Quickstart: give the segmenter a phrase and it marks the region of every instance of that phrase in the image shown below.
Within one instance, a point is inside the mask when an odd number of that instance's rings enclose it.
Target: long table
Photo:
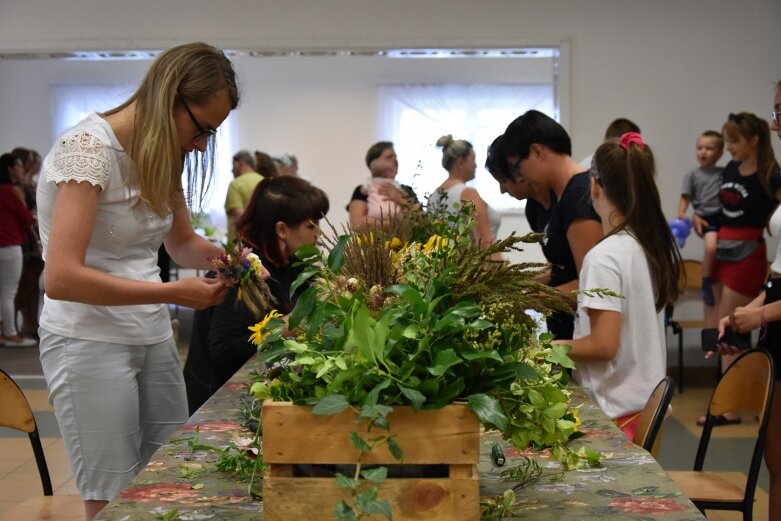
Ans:
[[[562,472],[559,464],[544,453],[530,452],[521,453],[489,431],[481,436],[480,486],[481,496],[488,498],[502,494],[517,483],[500,481],[500,472],[530,457],[538,463],[543,472],[541,476],[518,489],[512,515],[501,519],[570,520],[604,518],[613,520],[660,519],[675,521],[706,519],[682,493],[650,454],[631,443],[583,392],[573,393],[573,403],[583,403],[580,414],[584,436],[569,443],[576,449],[583,446],[602,454],[600,467]],[[211,451],[190,449],[197,432],[199,443],[214,446],[226,446],[236,430],[246,436],[252,435],[241,427],[239,416],[240,394],[247,391],[248,374],[256,364],[251,359],[226,385],[198,410],[172,438],[154,454],[152,459],[127,488],[98,515],[97,520],[110,521],[177,519],[189,520],[226,519],[241,521],[262,519],[262,502],[249,495],[247,483],[237,482],[232,475],[218,471],[215,466],[216,454]],[[507,462],[501,467],[494,464],[490,450],[499,442]]]

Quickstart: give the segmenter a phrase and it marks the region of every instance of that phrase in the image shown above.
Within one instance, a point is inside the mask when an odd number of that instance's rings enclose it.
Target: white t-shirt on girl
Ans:
[[[578,362],[573,376],[577,383],[588,389],[601,409],[613,419],[642,410],[655,387],[666,374],[666,346],[663,313],[655,310],[654,288],[646,256],[639,242],[627,232],[618,232],[599,243],[585,255],[580,275],[580,289],[607,288],[619,294],[625,298],[578,295],[577,315],[575,320],[574,339],[590,335],[590,327],[587,308],[621,312],[620,346],[613,360],[605,362]]]

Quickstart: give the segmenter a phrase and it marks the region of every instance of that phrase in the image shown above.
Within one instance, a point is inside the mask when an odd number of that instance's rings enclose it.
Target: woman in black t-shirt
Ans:
[[[302,178],[291,176],[266,177],[257,186],[247,207],[237,223],[237,236],[257,254],[270,275],[267,283],[274,300],[273,307],[283,315],[289,314],[306,285],[299,287],[294,295],[289,294],[291,286],[303,268],[294,264],[293,252],[306,244],[314,244],[319,233],[318,222],[328,212],[329,204],[326,194]],[[189,352],[184,369],[189,411],[191,415],[238,370],[258,350],[249,341],[249,326],[255,325],[271,309],[263,309],[257,317],[238,300],[237,288],[232,288],[222,304],[197,311],[194,316]]]
[[[723,128],[727,149],[734,159],[725,167],[719,195],[722,205],[721,226],[719,230],[716,260],[713,271],[715,304],[717,311],[717,317],[707,316],[707,327],[717,327],[718,319],[730,315],[736,308],[746,306],[762,291],[768,270],[766,246],[763,235],[770,216],[781,198],[781,180],[770,140],[770,130],[767,122],[751,113],[730,114]],[[716,425],[741,422],[737,412],[729,412],[716,417]],[[721,370],[726,370],[733,361],[734,356],[722,355]],[[703,425],[706,417],[701,416],[696,423]]]
[[[371,146],[367,152],[365,162],[371,173],[371,178],[383,178],[391,180],[395,179],[398,171],[398,160],[394,150],[392,142],[382,141]],[[369,215],[369,196],[368,187],[359,184],[354,190],[346,208],[349,214],[349,222],[352,229],[357,231],[368,225],[380,225],[384,219]],[[385,198],[401,208],[418,203],[417,196],[411,187],[394,183],[383,183],[378,190],[381,197]]]
[[[590,187],[588,174],[571,157],[571,141],[563,127],[553,119],[538,111],[530,110],[512,122],[503,135],[498,147],[503,157],[495,160],[495,168],[503,174],[498,179],[504,192],[513,194],[519,183],[527,182],[535,194],[550,194],[548,201],[551,205],[543,214],[548,218],[542,231],[545,235],[541,242],[544,255],[551,265],[550,279],[546,283],[564,292],[577,291],[579,273],[585,255],[603,236],[602,225],[590,202]],[[548,329],[559,339],[572,339],[575,316],[565,313],[557,313],[548,318]]]

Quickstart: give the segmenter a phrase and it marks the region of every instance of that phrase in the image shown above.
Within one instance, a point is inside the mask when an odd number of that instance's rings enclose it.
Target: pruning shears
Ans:
[[[491,457],[493,462],[495,466],[504,466],[506,459],[502,449],[499,443],[494,443],[491,450]]]

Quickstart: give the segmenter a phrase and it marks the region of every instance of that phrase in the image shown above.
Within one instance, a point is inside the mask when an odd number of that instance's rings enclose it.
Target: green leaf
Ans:
[[[447,314],[451,314],[466,318],[478,317],[482,314],[482,310],[475,302],[471,301],[464,301],[458,303],[447,311]]]
[[[432,329],[435,332],[440,332],[446,329],[451,328],[458,328],[463,327],[465,323],[464,318],[455,314],[447,314],[441,318],[442,319],[437,320]]]
[[[352,328],[350,334],[353,338],[356,346],[361,354],[371,361],[375,362],[375,355],[373,347],[375,336],[372,326],[373,319],[371,319],[368,309],[365,305],[361,304],[358,308],[356,312]]]
[[[340,272],[345,260],[344,251],[345,246],[351,238],[351,235],[341,235],[339,238],[335,246],[331,250],[328,256],[327,263],[328,268],[333,272],[337,274]]]
[[[543,409],[547,406],[547,402],[540,392],[534,389],[529,389],[527,394],[533,406],[538,409]]]
[[[408,303],[412,305],[415,315],[421,315],[426,311],[427,307],[426,301],[418,290],[414,287],[410,285],[392,285],[384,290],[388,293],[399,296],[405,299]]]
[[[561,344],[551,345],[551,352],[546,360],[565,368],[575,369],[575,363],[569,358],[568,354],[571,350],[571,346]]]
[[[389,325],[392,318],[392,313],[386,313],[374,324],[374,338],[372,344],[372,348],[374,353],[375,359],[379,361],[381,364],[386,365],[385,356],[386,343],[389,331]]]
[[[320,379],[327,373],[332,370],[335,366],[335,360],[331,358],[326,358],[322,366],[317,372],[315,378]]]
[[[385,379],[378,384],[368,393],[366,398],[363,402],[364,408],[377,405],[379,398],[379,393],[390,386],[392,382],[390,379]]]
[[[495,360],[499,362],[503,362],[502,357],[494,350],[487,350],[483,351],[472,349],[460,349],[460,354],[465,360],[470,361],[478,360],[489,359]]]
[[[404,453],[400,446],[398,444],[392,436],[387,439],[387,446],[389,451],[397,461],[401,461],[403,459]]]
[[[337,487],[345,489],[350,489],[354,490],[358,488],[360,484],[359,480],[348,477],[341,473],[337,473],[336,476]]]
[[[283,343],[284,347],[289,351],[293,353],[300,354],[308,351],[309,347],[307,344],[299,342],[293,339],[286,339]]]
[[[313,286],[302,293],[299,297],[294,308],[289,316],[288,326],[291,330],[298,326],[302,319],[310,314],[315,307],[317,299],[316,288]]]
[[[334,378],[331,382],[329,388],[336,390],[340,388],[345,382],[351,382],[355,378],[359,377],[364,373],[364,369],[360,367],[352,367],[345,371],[338,372]]]
[[[441,376],[451,367],[458,364],[462,361],[458,356],[453,349],[446,349],[435,354],[434,362],[434,366],[428,368],[428,372],[436,376]]]
[[[355,496],[355,504],[360,510],[365,511],[368,505],[373,502],[377,500],[378,491],[377,487],[371,487]]]
[[[495,324],[485,319],[479,319],[472,321],[469,325],[470,328],[482,331],[483,330],[488,329],[495,326]]]
[[[392,512],[390,504],[387,500],[382,500],[380,501],[374,501],[367,504],[364,509],[364,512],[366,515],[379,514],[385,517],[387,520],[392,521]]]
[[[294,295],[297,289],[304,284],[311,278],[321,272],[316,268],[307,268],[298,275],[295,280],[291,285],[289,294],[290,296]]]
[[[402,332],[402,336],[409,339],[413,339],[417,338],[420,328],[417,324],[411,324],[406,327]]]
[[[544,409],[543,414],[547,417],[553,419],[559,419],[566,414],[568,407],[567,403],[556,403]]]
[[[371,446],[359,435],[354,431],[350,433],[350,440],[354,447],[358,450],[362,452],[366,452],[371,451]]]
[[[335,516],[338,521],[352,521],[358,519],[357,515],[353,508],[349,505],[343,500],[338,502],[335,509]]]
[[[510,380],[522,379],[523,380],[536,380],[540,378],[537,372],[534,368],[523,362],[512,362],[510,363],[505,363],[496,369],[493,374],[493,380],[498,383]]]
[[[339,413],[347,409],[349,405],[345,396],[337,394],[327,396],[321,400],[319,400],[312,410],[312,415],[321,415],[326,416]]]
[[[304,356],[296,358],[293,362],[290,363],[291,366],[302,366],[311,365],[315,363],[315,359],[313,357],[309,356]]]
[[[277,361],[282,355],[287,353],[287,349],[282,345],[277,345],[269,349],[258,350],[258,360],[265,363],[269,366],[271,366],[273,362]]]
[[[400,391],[410,402],[415,409],[420,409],[420,408],[426,400],[426,397],[418,390],[398,385]]]
[[[321,256],[321,252],[315,245],[309,244],[305,244],[298,248],[294,253],[297,258],[303,260],[315,258],[319,258]]]
[[[375,483],[379,483],[383,481],[387,478],[387,467],[378,467],[371,469],[366,469],[361,471],[361,475],[366,479],[370,481]]]
[[[494,398],[488,395],[481,393],[469,395],[467,399],[469,406],[483,424],[489,426],[494,426],[502,432],[506,431],[508,426],[508,420],[501,408],[499,402]]]

